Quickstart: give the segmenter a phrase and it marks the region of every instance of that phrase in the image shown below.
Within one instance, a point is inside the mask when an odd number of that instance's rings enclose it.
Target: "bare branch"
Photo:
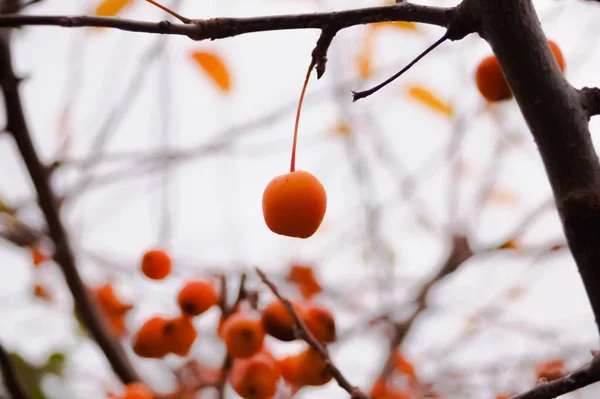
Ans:
[[[416,57],[408,64],[398,72],[383,82],[370,89],[358,92],[352,90],[353,98],[353,103],[361,99],[369,96],[375,93],[386,86],[391,83],[402,75],[423,58],[429,53],[448,39],[447,34],[444,34],[441,38],[431,45]]]
[[[20,379],[8,354],[4,347],[0,343],[0,367],[1,367],[4,384],[8,392],[13,399],[29,399],[30,397],[26,387]]]
[[[335,365],[329,355],[328,350],[310,331],[302,320],[295,311],[290,301],[282,296],[278,289],[259,268],[254,268],[263,282],[285,306],[289,314],[294,320],[296,333],[300,339],[304,340],[308,344],[317,351],[325,363],[328,371],[336,381],[338,385],[350,394],[352,399],[370,399],[368,395],[359,388],[352,385]]]
[[[569,247],[573,255],[590,301],[598,329],[600,329],[600,227],[600,164],[591,137],[588,124],[588,111],[581,105],[579,92],[567,82],[554,57],[531,0],[505,0],[500,2],[480,0],[467,0],[468,5],[481,20],[480,33],[490,44],[494,52],[536,143],[545,167]]]
[[[565,394],[594,383],[600,381],[600,354],[596,353],[590,363],[557,380],[547,382],[543,382],[537,385],[529,391],[513,396],[509,399],[552,399]]]
[[[101,27],[112,28],[126,31],[159,34],[184,35],[196,40],[217,39],[231,37],[248,33],[281,30],[306,29],[318,29],[325,30],[333,25],[341,29],[357,25],[381,22],[396,21],[409,21],[446,27],[453,13],[454,8],[435,7],[418,5],[407,3],[393,5],[355,9],[336,12],[315,13],[284,15],[277,15],[247,18],[216,18],[204,20],[192,20],[192,24],[180,24],[163,21],[157,23],[120,18],[89,16],[15,15],[5,15],[0,17],[0,27],[17,27],[27,25],[73,27]]]
[[[15,141],[28,170],[37,194],[39,205],[45,217],[49,234],[55,245],[55,253],[54,258],[61,268],[68,286],[74,299],[77,311],[81,316],[86,326],[105,354],[115,372],[124,383],[137,382],[139,378],[123,351],[105,325],[99,312],[77,270],[74,256],[65,230],[59,215],[56,196],[51,186],[45,166],[41,162],[33,143],[25,117],[18,86],[20,81],[15,75],[13,70],[9,31],[3,29],[0,33],[0,83],[6,109],[7,126],[6,130],[11,133]]]
[[[439,282],[454,272],[469,259],[473,256],[473,252],[469,244],[467,237],[456,234],[453,238],[450,253],[438,272],[422,285],[414,300],[416,308],[403,322],[395,324],[394,336],[391,341],[388,357],[384,366],[380,374],[380,378],[386,378],[392,370],[395,353],[402,343],[416,320],[427,308],[427,298],[432,288]]]

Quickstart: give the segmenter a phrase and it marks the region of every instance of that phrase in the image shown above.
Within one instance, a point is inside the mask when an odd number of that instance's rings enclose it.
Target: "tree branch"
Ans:
[[[107,329],[99,312],[77,270],[74,257],[58,212],[56,197],[50,184],[46,170],[37,153],[29,132],[22,105],[18,86],[20,81],[15,75],[12,65],[12,57],[10,45],[10,32],[3,29],[0,33],[0,84],[4,99],[6,111],[6,130],[12,134],[28,170],[37,194],[39,205],[47,222],[49,234],[55,245],[55,253],[54,258],[60,266],[73,297],[77,311],[81,316],[86,326],[105,354],[115,372],[125,384],[140,380],[124,352]]]
[[[547,382],[543,382],[537,385],[529,391],[513,396],[509,399],[552,399],[599,381],[600,381],[600,355],[596,353],[590,363],[557,380]]]
[[[248,33],[281,30],[304,29],[319,29],[323,30],[331,26],[341,29],[357,25],[372,23],[394,21],[408,21],[435,25],[446,28],[455,8],[449,8],[425,6],[406,3],[393,5],[365,8],[334,12],[280,15],[246,18],[216,18],[204,20],[192,20],[192,24],[182,24],[163,21],[156,23],[120,18],[89,16],[71,16],[7,15],[0,16],[0,27],[16,27],[28,25],[56,26],[67,27],[101,27],[112,28],[126,31],[159,34],[184,35],[196,40],[217,39],[231,37]]]
[[[579,90],[579,94],[581,105],[587,112],[588,119],[595,115],[600,115],[600,88],[583,87],[583,88]]]
[[[3,381],[7,391],[13,399],[29,399],[30,397],[26,387],[20,379],[8,354],[4,347],[0,343],[0,365],[2,372]]]
[[[448,257],[436,274],[423,284],[415,298],[416,308],[403,322],[394,324],[394,335],[390,343],[389,353],[385,364],[380,374],[380,378],[386,378],[393,369],[396,350],[400,347],[417,319],[427,308],[427,298],[432,288],[439,282],[454,272],[462,265],[474,255],[473,251],[470,246],[467,237],[460,235],[455,235],[452,240],[452,246]]]
[[[531,0],[507,0],[501,1],[467,0],[472,12],[480,18],[480,35],[489,42],[500,63],[505,76],[539,149],[549,180],[568,244],[576,262],[592,307],[597,326],[600,330],[600,225],[600,164],[591,139],[588,124],[588,114],[580,102],[580,94],[565,79],[551,51]]]
[[[278,289],[259,268],[254,268],[263,282],[285,306],[288,312],[294,321],[295,332],[298,337],[303,340],[319,353],[327,368],[327,370],[336,381],[341,388],[345,390],[351,395],[351,399],[370,399],[368,395],[359,388],[352,385],[335,365],[330,357],[327,349],[311,332],[300,317],[296,313],[290,301],[282,296]]]

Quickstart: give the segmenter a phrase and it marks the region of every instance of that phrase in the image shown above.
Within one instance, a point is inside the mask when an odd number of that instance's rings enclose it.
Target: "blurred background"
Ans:
[[[260,305],[273,299],[252,270],[258,265],[289,298],[301,298],[299,288],[285,280],[291,264],[310,266],[323,290],[313,299],[335,313],[339,340],[330,346],[332,358],[349,380],[368,391],[381,371],[400,325],[409,327],[398,348],[424,384],[431,384],[439,398],[483,399],[520,392],[536,384],[536,366],[551,360],[562,360],[569,371],[590,360],[589,350],[597,348],[597,331],[582,283],[565,241],[539,153],[514,100],[488,105],[474,86],[474,72],[478,62],[492,51],[476,34],[440,46],[397,81],[368,98],[352,104],[351,91],[369,88],[395,73],[443,34],[443,29],[424,25],[391,24],[344,29],[333,39],[326,75],[309,83],[300,125],[296,168],[314,173],[327,189],[328,209],[322,226],[313,237],[303,240],[274,235],[263,223],[261,192],[273,177],[288,171],[296,105],[318,31],[306,30],[259,33],[214,41],[195,42],[187,38],[88,28],[24,27],[13,32],[15,72],[26,79],[21,86],[27,122],[44,163],[58,162],[52,178],[81,275],[91,288],[110,282],[121,299],[136,306],[127,316],[123,345],[140,374],[159,392],[167,393],[176,387],[172,371],[190,359],[218,368],[225,350],[215,331],[220,309],[214,308],[195,320],[199,335],[188,358],[170,355],[163,360],[141,359],[132,352],[130,337],[153,314],[177,315],[175,296],[185,279],[226,274],[232,301],[242,272],[248,272],[248,287],[260,291]],[[82,330],[73,314],[73,302],[58,266],[50,261],[35,267],[30,249],[0,240],[0,337],[42,398],[106,398],[106,392],[123,389],[97,345]],[[534,1],[547,36],[559,45],[566,60],[566,77],[575,88],[600,85],[599,3],[573,0]],[[381,0],[165,0],[164,4],[191,18],[240,17],[329,11],[380,5]],[[45,226],[29,176],[10,135],[0,133],[0,228],[6,231],[16,219],[41,231]],[[152,247],[164,248],[173,258],[173,275],[161,282],[150,281],[138,271],[143,252]],[[38,15],[92,15],[100,1],[42,0],[23,12]],[[159,21],[170,16],[141,0],[134,0],[118,15],[136,20]],[[473,254],[444,275],[437,274],[452,254],[453,237],[465,236]],[[325,386],[302,389],[296,397],[345,398],[349,395],[332,382]],[[297,352],[304,344],[267,341],[276,356]],[[193,53],[209,54],[221,67],[210,69],[194,60]],[[598,387],[589,387],[564,397],[593,399],[600,391]],[[439,0],[419,3],[450,7],[458,2]],[[205,389],[197,397],[214,397],[214,390]],[[600,129],[597,121],[591,120],[592,134]],[[228,386],[227,397],[237,397]]]

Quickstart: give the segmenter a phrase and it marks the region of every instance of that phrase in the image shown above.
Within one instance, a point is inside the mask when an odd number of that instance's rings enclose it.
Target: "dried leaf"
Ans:
[[[227,92],[231,90],[231,83],[230,74],[227,67],[221,58],[221,57],[214,53],[203,51],[193,51],[190,56],[194,61],[211,79],[218,87],[221,91]]]
[[[525,289],[521,286],[513,286],[507,291],[506,296],[509,301],[515,301],[522,297],[525,292]]]
[[[49,292],[44,286],[39,284],[35,284],[33,288],[33,296],[47,302],[51,302],[52,301],[52,297]]]
[[[412,364],[398,351],[395,355],[394,360],[394,368],[401,373],[406,375],[416,380],[417,378],[415,370]]]
[[[517,195],[513,192],[503,189],[493,189],[488,193],[487,197],[487,201],[493,203],[509,205],[514,205],[518,203],[519,199]]]
[[[105,0],[100,3],[96,9],[95,13],[97,16],[101,16],[112,17],[117,15],[121,13],[126,7],[132,3],[132,0]]]
[[[405,30],[413,31],[417,31],[417,26],[414,22],[396,21],[391,21],[387,22],[383,22],[377,23],[370,25],[377,29],[386,28],[391,28]]]
[[[130,304],[122,302],[115,294],[111,284],[108,283],[90,291],[99,306],[105,322],[113,334],[119,337],[126,335],[127,331],[125,320],[125,317],[129,311],[133,309],[134,306]]]
[[[543,363],[536,365],[536,376],[537,380],[544,379],[548,381],[553,381],[563,377],[565,375],[564,364],[564,360],[556,359]]]
[[[467,161],[463,160],[458,160],[454,165],[454,169],[456,174],[459,176],[463,177],[467,177],[472,176],[474,169],[475,169],[472,164]]]
[[[322,288],[314,274],[313,268],[299,265],[292,265],[286,278],[288,282],[295,284],[305,299],[309,299],[323,291]]]
[[[511,239],[509,240],[497,247],[497,249],[502,250],[514,250],[518,249],[518,245],[516,240],[515,239]]]
[[[453,110],[452,106],[448,105],[437,96],[430,90],[421,86],[409,86],[407,90],[408,95],[413,99],[427,106],[433,110],[448,116],[453,116]]]
[[[554,252],[559,251],[566,248],[566,244],[554,244],[556,245],[552,245],[548,250],[548,252]]]
[[[349,136],[351,131],[351,129],[349,125],[345,123],[339,123],[334,125],[329,128],[329,132],[330,132],[335,135],[345,136]]]
[[[30,248],[30,252],[32,259],[33,264],[37,267],[49,260],[52,258],[44,252],[41,248],[37,247],[32,247],[34,248]]]
[[[372,61],[374,50],[374,37],[372,29],[367,29],[364,38],[362,47],[360,48],[356,58],[359,75],[361,79],[366,79],[371,76],[372,72]]]

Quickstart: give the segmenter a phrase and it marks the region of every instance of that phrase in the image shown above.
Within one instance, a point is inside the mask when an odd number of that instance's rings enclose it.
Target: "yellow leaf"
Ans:
[[[351,129],[349,125],[345,123],[340,123],[333,125],[329,130],[330,132],[336,135],[346,136],[350,135]]]
[[[414,22],[396,21],[390,21],[388,22],[382,22],[373,24],[371,25],[375,28],[391,28],[403,30],[417,31],[417,26]]]
[[[495,189],[490,191],[487,197],[488,202],[496,203],[500,204],[513,205],[518,203],[518,198],[516,194],[512,192],[502,189]]]
[[[518,249],[518,245],[515,239],[511,239],[499,246],[498,249],[503,250],[514,250]]]
[[[510,301],[515,301],[519,299],[524,295],[525,291],[526,290],[522,287],[517,285],[510,288],[506,293],[506,298]]]
[[[360,78],[365,79],[371,76],[372,72],[371,60],[372,60],[374,50],[373,39],[373,30],[369,28],[366,32],[364,41],[362,46],[357,55],[357,64]]]
[[[474,170],[474,168],[472,164],[465,160],[458,160],[454,165],[454,169],[456,174],[459,176],[464,177],[468,177],[472,175]]]
[[[211,79],[222,91],[227,92],[231,90],[231,81],[228,69],[220,57],[214,53],[199,51],[195,51],[191,53],[191,57],[195,62]]]
[[[123,11],[128,5],[132,3],[132,0],[103,0],[96,9],[95,13],[97,16],[101,16],[112,17],[117,15]]]
[[[453,112],[453,108],[447,104],[434,94],[430,90],[420,86],[410,86],[407,91],[409,96],[415,100],[423,104],[436,111],[448,116],[452,116]]]

